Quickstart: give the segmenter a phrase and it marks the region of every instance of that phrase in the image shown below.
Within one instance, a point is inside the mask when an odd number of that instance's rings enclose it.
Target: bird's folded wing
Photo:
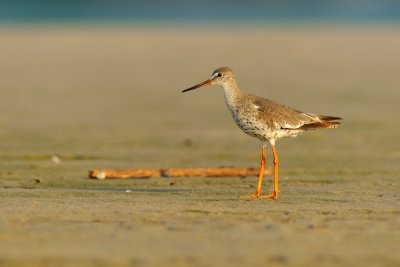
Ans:
[[[274,101],[266,99],[259,99],[254,102],[257,107],[258,113],[259,118],[266,122],[271,128],[281,129],[294,130],[298,129],[307,124],[311,124],[319,121],[319,120],[317,115],[305,113]]]

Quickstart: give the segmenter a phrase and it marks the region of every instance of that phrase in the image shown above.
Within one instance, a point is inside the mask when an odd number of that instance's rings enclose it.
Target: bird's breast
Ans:
[[[269,140],[271,130],[266,123],[264,123],[258,118],[258,114],[256,110],[243,110],[235,108],[231,110],[232,118],[242,131],[251,136],[258,138],[262,140]]]

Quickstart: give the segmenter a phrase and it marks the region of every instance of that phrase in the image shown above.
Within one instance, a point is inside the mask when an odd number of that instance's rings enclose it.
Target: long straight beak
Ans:
[[[209,79],[205,81],[194,86],[184,90],[181,92],[186,92],[192,90],[205,86],[210,85],[211,83],[211,79]]]

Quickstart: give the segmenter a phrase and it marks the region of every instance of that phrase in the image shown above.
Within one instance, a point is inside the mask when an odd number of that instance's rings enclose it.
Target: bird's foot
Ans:
[[[256,192],[247,196],[242,196],[241,199],[246,199],[260,197],[260,195],[263,193],[260,191],[256,191]]]
[[[272,191],[274,192],[270,194],[265,196],[259,196],[257,197],[264,198],[268,198],[277,199],[279,194],[280,193],[276,191]]]
[[[260,192],[256,191],[256,192],[250,195],[246,196],[242,196],[241,199],[258,198],[268,198],[277,199],[278,197],[279,192],[274,191],[274,192],[268,195],[262,195],[262,194],[261,190]]]

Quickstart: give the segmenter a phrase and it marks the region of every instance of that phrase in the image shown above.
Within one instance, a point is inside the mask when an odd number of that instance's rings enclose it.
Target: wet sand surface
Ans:
[[[239,26],[150,26],[118,25],[112,26],[70,26],[0,27],[1,74],[0,90],[0,266],[283,266],[399,266],[400,262],[400,153],[399,130],[400,38],[397,26]],[[296,138],[282,140],[277,143],[280,166],[281,195],[278,200],[241,200],[240,196],[252,193],[256,185],[256,177],[230,178],[161,178],[118,180],[95,180],[86,178],[89,169],[110,168],[114,169],[225,166],[258,167],[262,147],[258,141],[243,134],[234,124],[225,106],[221,88],[210,87],[184,94],[179,91],[208,78],[212,71],[223,64],[234,68],[243,90],[287,104],[303,111],[344,117],[344,125],[339,129],[308,132]],[[263,191],[272,191],[272,177],[266,176]],[[271,152],[267,150],[267,164],[271,166]]]

